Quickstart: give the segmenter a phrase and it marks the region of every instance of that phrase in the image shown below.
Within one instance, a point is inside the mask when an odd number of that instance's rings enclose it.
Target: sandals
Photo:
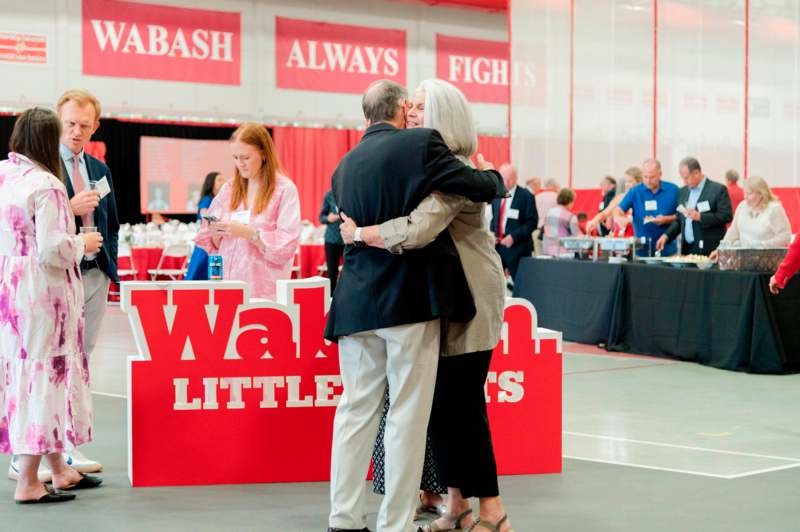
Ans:
[[[446,505],[442,504],[437,506],[432,506],[424,504],[422,492],[419,495],[419,504],[416,508],[414,512],[413,520],[416,521],[423,517],[424,515],[429,514],[434,514],[439,516],[443,515],[446,511]]]
[[[15,503],[19,505],[40,504],[67,502],[73,500],[76,498],[75,494],[66,493],[51,489],[45,486],[47,493],[37,499],[33,499],[15,500]]]
[[[483,527],[491,532],[500,532],[502,524],[508,520],[507,514],[502,516],[496,523],[492,523],[480,519],[476,520],[467,530],[467,532],[473,531],[479,526]],[[513,530],[508,531],[513,532]]]
[[[92,476],[88,475],[78,472],[81,478],[78,482],[62,488],[58,488],[62,491],[69,491],[85,489],[91,489],[99,487],[102,483],[102,478],[96,476]]]
[[[423,527],[418,528],[417,532],[444,532],[453,531],[470,530],[472,529],[465,529],[461,523],[463,519],[472,514],[472,508],[466,510],[457,516],[453,516],[447,512],[443,513],[441,517],[454,523],[452,528],[440,528],[435,521]]]

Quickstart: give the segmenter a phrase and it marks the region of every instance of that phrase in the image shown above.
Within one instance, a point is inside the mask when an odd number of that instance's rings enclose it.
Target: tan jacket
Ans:
[[[446,344],[443,356],[456,355],[494,349],[500,339],[505,301],[505,279],[500,257],[495,250],[495,238],[489,231],[485,215],[486,205],[474,203],[461,196],[432,193],[408,216],[397,218],[381,224],[379,228],[386,249],[394,253],[401,253],[405,250],[423,247],[432,242],[441,231],[447,229],[452,237],[474,300],[477,312],[475,317],[468,323],[448,323]]]

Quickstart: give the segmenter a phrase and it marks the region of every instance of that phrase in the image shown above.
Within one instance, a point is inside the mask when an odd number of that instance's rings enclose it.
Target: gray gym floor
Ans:
[[[565,343],[564,410],[564,473],[560,475],[501,477],[501,491],[516,532],[737,531],[800,531],[800,376],[759,376],[735,373],[661,359],[627,356],[611,356],[585,346]],[[326,530],[328,485],[324,483],[222,486],[182,488],[129,488],[126,471],[125,358],[134,349],[123,314],[113,306],[107,315],[101,342],[92,360],[95,395],[95,442],[81,449],[105,465],[103,489],[80,493],[76,502],[46,507],[19,507],[12,502],[14,483],[8,480],[0,496],[0,522],[3,530],[79,530],[83,531],[152,530],[245,530],[318,532]],[[379,499],[372,496],[370,520],[373,526]],[[164,461],[180,458],[165,456]]]

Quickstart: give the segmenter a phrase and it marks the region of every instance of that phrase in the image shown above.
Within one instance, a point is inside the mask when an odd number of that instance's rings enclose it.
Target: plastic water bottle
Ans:
[[[218,255],[210,255],[208,265],[208,276],[209,280],[223,280],[223,260],[222,256]]]

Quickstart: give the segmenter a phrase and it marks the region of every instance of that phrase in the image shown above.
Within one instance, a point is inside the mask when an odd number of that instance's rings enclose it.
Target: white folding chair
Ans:
[[[135,280],[135,276],[137,272],[134,262],[130,245],[126,243],[118,242],[118,263],[120,258],[127,258],[129,261],[129,267],[116,270],[121,283],[123,280]],[[120,286],[112,282],[108,294],[108,305],[117,306],[121,303],[119,302],[120,294]],[[124,277],[129,277],[129,279],[124,279]]]
[[[294,279],[300,278],[300,270],[301,272],[300,263],[300,247],[298,246],[295,253],[293,260],[291,271],[291,278],[296,278]]]
[[[188,244],[172,244],[165,247],[156,269],[148,269],[151,280],[155,281],[159,276],[168,277],[172,280],[181,280],[187,271],[187,264],[192,251],[192,246]],[[179,268],[163,268],[165,260],[169,258],[177,258],[181,260]]]
[[[122,277],[135,277],[138,272],[136,268],[130,245],[126,243],[118,243],[118,263],[120,258],[127,258],[129,262],[129,267],[124,269],[118,269],[118,275],[122,281]]]
[[[325,264],[321,264],[323,265],[318,266],[318,274],[321,276],[327,276],[328,270],[327,265]],[[344,264],[340,264],[338,268],[339,272],[340,274],[341,272]]]

